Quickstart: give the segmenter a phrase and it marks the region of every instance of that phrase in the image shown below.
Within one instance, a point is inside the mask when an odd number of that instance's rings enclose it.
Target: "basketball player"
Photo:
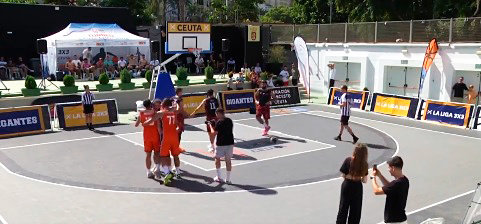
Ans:
[[[147,171],[147,178],[154,178],[154,173],[151,169],[151,165],[152,151],[155,153],[153,159],[155,164],[155,168],[158,170],[160,166],[159,156],[160,148],[160,139],[158,129],[158,122],[154,122],[150,124],[145,124],[146,121],[150,119],[154,116],[155,112],[152,107],[152,104],[150,100],[144,100],[143,103],[145,110],[139,111],[139,117],[135,123],[135,127],[138,127],[141,122],[143,125],[144,150],[146,154],[145,163]]]
[[[207,98],[203,100],[201,104],[192,112],[190,116],[192,116],[203,106],[204,106],[206,115],[206,119],[207,131],[211,145],[208,145],[208,150],[209,152],[213,152],[215,147],[214,142],[216,135],[212,133],[211,132],[209,122],[214,124],[217,120],[216,111],[219,107],[219,103],[218,99],[214,96],[214,91],[211,89],[207,91]]]
[[[262,134],[263,136],[267,136],[269,131],[271,127],[269,126],[270,112],[271,99],[272,99],[270,90],[267,89],[267,83],[265,80],[261,82],[261,88],[257,90],[255,94],[256,112],[256,118],[259,123],[264,125],[264,130]]]
[[[182,96],[183,94],[183,89],[181,88],[177,88],[176,91],[176,95],[172,98],[175,104],[175,106],[179,108],[179,112],[177,117],[178,125],[178,136],[179,142],[181,141],[182,133],[184,132],[185,128],[185,121],[184,123],[185,118],[189,117],[189,115],[185,112],[183,102]],[[181,152],[183,153],[186,151],[185,150],[181,148]]]
[[[340,131],[339,135],[334,139],[340,141],[341,141],[341,138],[344,128],[350,133],[353,138],[353,144],[355,144],[359,139],[353,132],[348,123],[350,117],[352,100],[349,97],[347,93],[348,89],[347,85],[343,85],[341,88],[341,92],[343,93],[340,99],[339,104],[341,111],[341,118],[340,120],[341,124]]]
[[[165,99],[162,103],[162,110],[156,113],[151,119],[146,122],[146,124],[152,123],[158,120],[160,120],[162,124],[163,137],[162,138],[160,152],[160,159],[162,167],[162,173],[164,177],[164,184],[167,185],[170,183],[173,177],[180,178],[180,161],[179,156],[180,152],[178,136],[178,122],[176,117],[179,111],[178,108],[173,108],[173,99]],[[171,171],[171,160],[170,156],[172,156],[174,160],[175,171]]]

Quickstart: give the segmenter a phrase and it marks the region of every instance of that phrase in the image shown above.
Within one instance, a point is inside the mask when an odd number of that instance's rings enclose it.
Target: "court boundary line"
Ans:
[[[0,224],[8,224],[8,223],[2,215],[0,213]]]
[[[158,195],[177,195],[208,194],[217,194],[236,193],[255,192],[286,189],[294,188],[313,185],[330,182],[343,179],[339,177],[323,180],[300,184],[298,184],[268,188],[260,189],[244,190],[226,191],[204,192],[142,192],[136,191],[114,190],[93,188],[64,184],[52,182],[47,181],[26,176],[17,173],[12,171],[5,166],[1,161],[0,166],[8,173],[15,176],[32,181],[60,187],[71,188],[81,190],[101,192],[115,193],[126,194],[135,194]],[[395,156],[399,153],[400,149],[398,141],[394,138],[390,134],[386,132],[357,121],[352,121],[352,123],[356,123],[361,125],[366,126],[379,131],[385,134],[396,142],[396,150],[393,156]],[[388,162],[384,161],[377,166],[382,166]],[[333,119],[335,118],[320,115],[319,116]]]
[[[414,210],[406,213],[407,216],[420,212],[433,207],[440,205],[445,203],[459,198],[473,193],[475,192],[475,190],[471,190],[464,193],[459,194],[446,199],[426,206],[419,209]]]

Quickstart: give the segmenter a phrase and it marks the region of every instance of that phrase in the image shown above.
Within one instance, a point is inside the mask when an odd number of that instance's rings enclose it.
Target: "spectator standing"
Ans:
[[[458,82],[452,87],[452,101],[460,103],[464,103],[464,93],[465,89],[467,91],[468,89],[465,83],[464,82],[464,77],[460,77]]]
[[[407,202],[409,187],[409,182],[408,178],[404,175],[402,170],[403,166],[403,162],[402,157],[396,156],[387,162],[390,174],[396,179],[390,182],[389,182],[375,166],[373,169],[373,173],[372,182],[373,190],[375,195],[386,195],[385,207],[384,212],[384,223],[406,223],[407,218],[406,214],[405,209]],[[381,181],[384,187],[380,187],[377,182],[378,177]]]
[[[269,74],[268,77],[267,81],[266,79],[267,88],[273,88],[275,87],[273,79],[273,75],[271,74]]]
[[[82,93],[81,100],[83,107],[83,111],[85,115],[86,120],[86,124],[89,130],[94,130],[92,122],[92,116],[94,112],[94,109],[93,102],[95,99],[94,94],[90,92],[89,86],[88,85],[84,85],[84,93]]]
[[[475,104],[477,100],[477,98],[479,94],[475,89],[473,85],[470,85],[468,89],[467,99],[467,103],[470,104]]]
[[[87,59],[88,63],[92,63],[92,51],[91,47],[87,47],[89,48],[84,49],[82,53],[82,57],[83,59]]]
[[[341,141],[341,137],[344,129],[346,129],[350,133],[353,138],[353,144],[357,143],[359,139],[353,132],[351,128],[349,126],[349,121],[351,110],[350,110],[352,102],[350,98],[347,93],[348,89],[347,85],[343,85],[341,89],[342,93],[343,93],[340,99],[339,104],[341,111],[341,120],[340,118],[341,125],[339,135],[334,139],[340,141]]]
[[[227,65],[227,71],[229,72],[233,71],[231,72],[235,72],[236,63],[234,59],[232,57],[228,60]]]
[[[216,136],[215,159],[215,163],[217,174],[215,178],[214,176],[214,181],[219,182],[223,182],[221,170],[221,159],[224,158],[226,165],[226,177],[225,181],[227,184],[231,184],[230,175],[231,177],[232,166],[231,159],[233,155],[234,142],[233,127],[233,123],[231,119],[225,116],[224,109],[218,108],[216,111],[217,120],[214,126],[209,122],[211,133]]]
[[[287,66],[284,66],[283,70],[281,71],[279,75],[283,83],[283,86],[288,86],[289,84],[289,74]]]
[[[262,71],[262,70],[259,63],[256,63],[256,65],[254,69],[255,72],[259,75]]]
[[[336,224],[346,224],[346,220],[350,224],[359,224],[361,217],[363,193],[363,188],[362,183],[367,183],[368,168],[368,164],[367,160],[368,156],[368,150],[366,144],[357,144],[351,156],[345,159],[340,169],[340,171],[344,180],[341,186],[340,204],[337,217]]]
[[[205,66],[204,64],[204,60],[202,56],[200,56],[195,59],[196,73],[198,74],[202,74]]]
[[[0,59],[0,80],[3,76],[4,80],[5,78],[9,78],[8,75],[8,71],[6,65],[7,67],[7,62],[5,60],[3,56],[1,56]]]
[[[299,78],[299,74],[296,70],[294,62],[291,66],[291,72],[292,80],[292,84],[293,86],[297,86],[298,84]]]

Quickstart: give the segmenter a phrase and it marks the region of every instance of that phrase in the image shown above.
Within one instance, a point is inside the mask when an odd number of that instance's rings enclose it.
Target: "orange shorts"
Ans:
[[[178,134],[176,133],[175,135],[165,136],[163,138],[162,145],[161,143],[160,156],[163,157],[167,157],[171,155],[174,156],[178,156],[181,152],[179,145]]]
[[[160,138],[157,134],[157,136],[144,137],[144,151],[146,152],[150,152],[154,151],[155,152],[159,152],[160,150]]]

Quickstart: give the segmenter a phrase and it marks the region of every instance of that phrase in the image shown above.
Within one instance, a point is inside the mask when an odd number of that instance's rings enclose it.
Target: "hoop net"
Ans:
[[[196,58],[200,57],[200,54],[202,50],[202,48],[188,48],[188,50],[189,52],[194,54]]]

